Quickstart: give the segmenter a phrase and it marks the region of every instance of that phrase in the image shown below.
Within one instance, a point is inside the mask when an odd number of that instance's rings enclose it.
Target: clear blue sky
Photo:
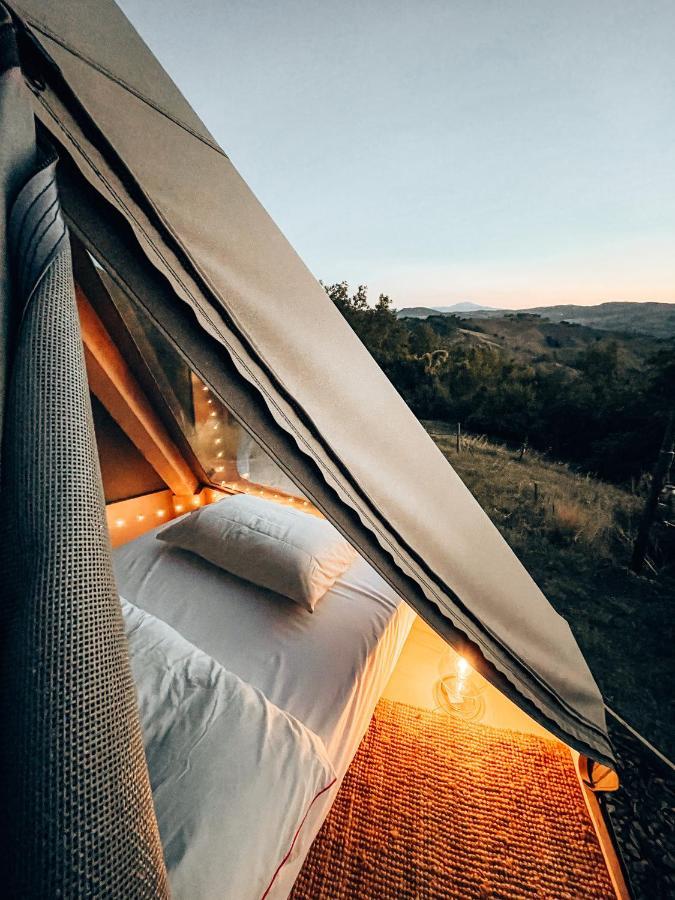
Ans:
[[[675,301],[675,2],[671,0],[354,0],[191,0],[120,0],[124,10],[315,275],[327,281],[346,279],[392,295],[395,305],[442,305],[462,300],[512,307],[559,302],[593,303],[611,299]]]

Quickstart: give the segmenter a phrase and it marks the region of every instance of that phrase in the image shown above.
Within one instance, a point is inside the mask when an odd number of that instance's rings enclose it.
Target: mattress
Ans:
[[[358,558],[348,571],[320,601],[312,614],[285,598],[229,574],[189,552],[173,548],[155,538],[161,526],[114,550],[114,567],[119,592],[125,598],[163,620],[242,679],[259,688],[275,704],[293,715],[322,738],[330,754],[340,743],[340,732],[347,726],[346,711],[360,712],[360,684],[365,679],[372,681],[377,669],[391,669],[415,615],[364,560]]]
[[[234,673],[261,690],[271,702],[300,720],[323,740],[338,777],[335,787],[312,808],[269,898],[287,896],[313,840],[329,810],[340,783],[367,728],[375,706],[391,674],[413,622],[415,614],[361,557],[319,602],[313,614],[281,596],[230,575],[190,553],[155,539],[161,526],[114,550],[113,558],[118,590],[123,597],[163,620]]]

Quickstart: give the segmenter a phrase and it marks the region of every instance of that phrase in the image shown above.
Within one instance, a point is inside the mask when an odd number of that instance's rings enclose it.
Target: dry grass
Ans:
[[[557,609],[569,621],[608,702],[649,739],[671,755],[675,755],[675,737],[669,710],[674,676],[675,578],[664,574],[656,578],[636,577],[628,568],[632,543],[643,499],[619,487],[582,474],[529,450],[523,455],[482,436],[462,436],[461,453],[456,452],[456,437],[449,426],[436,422],[425,422],[425,427]]]

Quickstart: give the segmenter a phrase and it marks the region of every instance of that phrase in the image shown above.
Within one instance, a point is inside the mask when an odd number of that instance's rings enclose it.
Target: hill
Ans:
[[[444,422],[424,421],[426,429],[492,519],[558,612],[568,620],[607,702],[649,740],[672,757],[675,752],[675,736],[669,714],[671,701],[672,657],[675,622],[675,575],[664,572],[657,578],[637,577],[627,568],[643,498],[621,488],[581,474],[530,451],[522,456],[484,437],[465,437],[457,454],[454,431]]]
[[[655,346],[654,339],[642,333],[616,332],[594,326],[577,324],[566,320],[553,321],[530,313],[517,313],[511,315],[485,318],[476,313],[469,318],[462,318],[457,329],[456,340],[475,344],[486,343],[498,348],[509,358],[524,364],[535,365],[549,370],[553,368],[564,368],[576,373],[580,355],[591,348],[604,350],[611,346],[617,346],[619,368],[624,372],[641,369],[646,361],[654,352]],[[434,328],[436,321],[434,317],[427,317],[427,324]]]
[[[417,307],[403,308],[397,312],[398,318],[425,318],[431,315],[462,313],[487,312],[502,312],[496,308],[486,306],[468,301],[462,301],[449,306],[429,307]]]
[[[399,318],[387,296],[381,296],[375,305],[369,304],[365,287],[351,295],[346,281],[326,287],[327,292],[414,413],[422,419],[441,420],[518,445],[526,444],[611,481],[630,484],[652,469],[658,453],[675,390],[675,339],[546,319],[532,312],[492,315],[482,310],[466,315],[435,313],[425,318]]]
[[[583,325],[600,330],[607,330],[616,332],[641,334],[664,338],[675,336],[675,303],[611,301],[591,306],[569,304],[537,307],[511,311],[484,308],[476,308],[471,313],[472,318],[508,318],[520,316],[539,316],[551,322],[566,322]],[[401,309],[398,313],[399,318],[426,318],[435,315],[462,311],[447,309],[435,309],[423,307]]]

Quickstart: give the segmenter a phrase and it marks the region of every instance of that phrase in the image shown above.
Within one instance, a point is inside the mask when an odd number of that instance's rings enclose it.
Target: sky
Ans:
[[[335,0],[190,0],[117,0],[121,6],[317,279],[368,285],[372,301],[383,291],[397,307],[472,302],[513,308],[559,303],[591,304],[609,300],[675,300],[675,3],[670,0]]]

